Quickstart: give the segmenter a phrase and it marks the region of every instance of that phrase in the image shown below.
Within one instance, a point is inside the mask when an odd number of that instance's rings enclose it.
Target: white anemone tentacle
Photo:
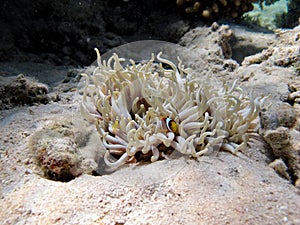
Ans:
[[[178,115],[181,121],[182,121],[194,114],[197,114],[198,110],[198,106],[194,106],[190,108],[188,108],[179,113]]]
[[[106,149],[111,150],[122,150],[126,151],[126,146],[125,146],[121,144],[112,144],[108,143],[106,139],[104,137],[103,141],[103,144]]]
[[[153,156],[151,158],[151,162],[157,161],[159,157],[159,151],[156,146],[152,145],[151,144],[151,149]]]
[[[127,143],[123,140],[119,138],[115,137],[112,136],[107,133],[106,132],[105,136],[102,137],[111,144],[118,144],[126,146]]]
[[[106,165],[110,167],[115,169],[125,164],[126,162],[129,158],[129,156],[125,153],[117,160],[113,162],[112,163],[109,159],[110,155],[109,151],[106,151],[105,155],[104,156],[104,161]]]
[[[169,147],[175,136],[173,132],[169,132],[168,131],[167,136],[161,133],[154,134],[151,138],[160,140],[160,142],[161,142],[167,147]]]
[[[238,153],[236,151],[236,146],[234,146],[230,143],[223,143],[221,147],[222,147],[223,150],[230,152],[233,154],[234,154]]]
[[[136,153],[137,151],[138,153],[139,149],[137,147],[128,145],[126,150],[126,154],[129,156],[134,156]]]

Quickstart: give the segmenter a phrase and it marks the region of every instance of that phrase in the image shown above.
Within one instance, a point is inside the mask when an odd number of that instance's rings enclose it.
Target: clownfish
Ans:
[[[178,134],[178,124],[172,119],[168,117],[165,117],[161,118],[163,130],[164,129],[168,131],[172,132],[176,134]]]

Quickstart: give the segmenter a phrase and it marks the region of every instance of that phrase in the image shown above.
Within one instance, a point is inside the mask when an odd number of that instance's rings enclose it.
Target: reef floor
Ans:
[[[146,165],[132,165],[110,173],[95,176],[95,172],[102,168],[98,165],[104,152],[95,129],[82,120],[78,108],[80,84],[80,73],[92,68],[79,69],[38,64],[0,63],[1,78],[0,91],[15,84],[15,78],[5,79],[22,73],[27,77],[35,77],[39,82],[29,79],[27,84],[37,90],[29,105],[18,105],[15,98],[3,95],[8,98],[0,113],[0,224],[7,224],[300,224],[300,153],[300,127],[299,123],[300,95],[299,71],[300,51],[300,27],[296,27],[292,30],[279,30],[275,35],[249,31],[242,27],[232,27],[216,25],[212,27],[198,27],[187,33],[181,38],[180,44],[186,47],[187,51],[182,53],[184,64],[194,69],[203,77],[207,76],[218,85],[224,81],[231,83],[235,80],[248,92],[253,91],[254,96],[271,95],[261,117],[262,127],[260,134],[252,133],[247,148],[236,156],[225,152],[218,152],[211,156],[204,156],[198,161],[184,157],[159,161]],[[73,177],[65,182],[57,181],[49,174],[45,175],[44,170],[37,163],[32,138],[35,134],[37,138],[47,139],[53,151],[61,151],[65,146],[76,160],[70,173]],[[70,132],[70,136],[77,140],[78,148],[65,144],[64,137],[46,130],[51,126],[59,129],[63,127],[65,132]],[[44,84],[48,85],[48,93],[46,102],[40,102],[39,91],[44,89]],[[63,125],[55,127],[55,122]],[[2,96],[1,103],[5,100]]]

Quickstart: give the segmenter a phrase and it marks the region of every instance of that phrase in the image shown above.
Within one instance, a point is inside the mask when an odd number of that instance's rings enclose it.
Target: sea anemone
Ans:
[[[207,81],[202,81],[194,75],[190,69],[184,67],[180,59],[178,66],[163,57],[161,52],[155,57],[153,53],[149,61],[142,63],[137,63],[132,60],[127,65],[123,63],[125,59],[119,58],[116,53],[106,61],[101,61],[100,52],[96,48],[98,66],[97,66],[91,75],[83,74],[86,80],[81,108],[82,115],[87,119],[95,124],[106,151],[104,161],[110,168],[115,169],[127,163],[143,161],[155,161],[166,157],[175,151],[197,158],[203,155],[207,155],[220,149],[226,150],[235,154],[245,146],[247,141],[246,133],[256,125],[253,121],[258,115],[264,97],[253,98],[252,93],[248,97],[238,85],[236,81],[231,86],[225,85],[219,90]]]

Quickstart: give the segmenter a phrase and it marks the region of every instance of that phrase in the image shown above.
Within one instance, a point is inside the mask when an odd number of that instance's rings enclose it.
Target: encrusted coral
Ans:
[[[83,173],[92,174],[97,168],[97,164],[85,156],[80,150],[80,145],[84,144],[86,136],[85,132],[76,128],[70,119],[56,118],[51,118],[51,122],[48,123],[30,137],[29,147],[32,152],[37,163],[43,171],[45,177],[52,180],[64,181],[68,181],[78,176]]]
[[[259,112],[261,105],[265,98],[261,97],[253,99],[252,93],[247,97],[235,81],[232,86],[224,84],[223,88],[218,89],[208,82],[202,81],[194,75],[190,69],[184,68],[180,59],[177,67],[169,60],[162,58],[162,53],[152,57],[147,63],[137,63],[131,60],[129,65],[122,65],[123,59],[114,54],[108,61],[101,61],[100,53],[96,49],[98,66],[91,75],[84,74],[86,82],[81,110],[85,118],[95,123],[103,144],[107,150],[104,160],[107,165],[114,169],[128,162],[147,161],[155,161],[165,157],[175,151],[197,158],[205,154],[209,154],[220,149],[226,150],[235,154],[245,146],[247,141],[246,132],[255,128],[257,124],[253,123]]]
[[[199,16],[206,19],[214,19],[228,17],[235,18],[233,19],[239,18],[246,12],[250,11],[254,8],[253,7],[252,3],[257,1],[255,0],[215,0],[211,1],[191,0],[176,0],[176,4],[179,6],[184,8],[185,12],[189,14],[193,13],[197,15],[201,15]]]

